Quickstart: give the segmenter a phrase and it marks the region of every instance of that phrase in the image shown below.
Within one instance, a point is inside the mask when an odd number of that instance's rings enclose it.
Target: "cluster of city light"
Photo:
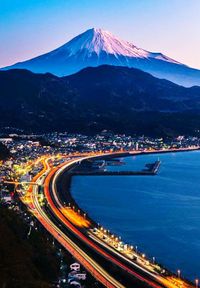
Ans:
[[[178,270],[177,271],[177,275],[161,277],[159,275],[163,274],[163,276],[164,276],[165,272],[165,270],[155,263],[155,257],[153,257],[151,261],[145,257],[147,256],[143,253],[138,253],[138,247],[136,246],[134,247],[131,245],[124,244],[121,240],[121,237],[118,237],[110,232],[110,231],[102,227],[100,227],[96,228],[90,229],[90,232],[94,235],[98,237],[102,242],[102,240],[107,244],[119,252],[123,255],[128,257],[133,261],[138,262],[136,263],[142,266],[143,266],[150,271],[153,272],[159,273],[158,276],[159,279],[161,283],[162,283],[168,287],[192,287],[191,285],[186,283],[182,278],[181,280],[181,273],[180,269]],[[195,284],[196,288],[200,287],[199,286],[199,280],[195,278]]]
[[[134,247],[130,245],[125,244],[121,241],[121,237],[118,237],[110,232],[110,231],[102,227],[87,230],[90,232],[102,241],[102,240],[107,244],[125,256],[143,266],[150,271],[155,271],[164,274],[165,270],[155,263],[155,256],[152,261],[146,258],[145,254],[139,254],[137,246]],[[27,166],[23,164],[23,167],[17,167],[16,174],[18,179],[26,173],[30,172],[32,168],[36,165],[41,165],[41,170],[34,176],[29,185],[27,183],[23,185],[20,191],[20,197],[22,201],[26,204],[30,206],[32,201],[31,196],[33,188],[33,185],[40,176],[43,175],[47,168],[46,165],[45,160],[50,157],[46,155],[35,160],[30,163],[30,160],[27,164]],[[91,222],[87,218],[85,213],[81,213],[81,211],[73,206],[69,202],[69,205],[65,207],[60,208],[60,210],[70,222],[77,226],[81,228],[91,228]],[[173,276],[167,276],[164,278],[162,277],[161,281],[169,288],[167,280],[177,287],[192,287],[185,282],[185,281],[181,279],[181,271],[177,269],[177,277]],[[44,194],[38,194],[39,200],[41,207],[43,204],[44,198]],[[63,159],[63,155],[59,154],[51,158],[52,160],[56,158],[57,160]],[[199,287],[199,280],[195,278],[195,284],[196,288]],[[100,153],[91,152],[93,153],[84,153],[88,156],[99,154]],[[78,152],[73,154],[73,156],[82,156],[84,155]],[[69,155],[65,155],[64,157],[69,157]]]
[[[155,258],[154,256],[152,261],[151,261],[147,259],[144,253],[142,254],[138,253],[138,248],[136,245],[135,248],[131,245],[126,244],[121,241],[121,237],[119,237],[113,234],[108,230],[102,227],[98,227],[100,228],[95,228],[90,230],[90,232],[96,236],[101,240],[102,240],[107,244],[125,256],[135,261],[149,270],[152,271],[156,270],[162,273],[166,272],[160,266],[155,263]]]

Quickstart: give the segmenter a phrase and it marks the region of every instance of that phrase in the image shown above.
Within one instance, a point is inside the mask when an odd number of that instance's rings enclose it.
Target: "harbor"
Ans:
[[[97,164],[96,160],[93,164],[93,166],[91,165],[90,169],[85,169],[85,165],[81,166],[83,164],[80,164],[77,168],[77,166],[72,168],[69,172],[71,176],[75,176],[79,175],[82,176],[86,175],[91,176],[117,176],[121,175],[128,176],[135,176],[133,175],[139,176],[137,175],[146,176],[152,176],[157,174],[159,170],[161,163],[160,159],[152,163],[147,163],[144,168],[144,169],[136,171],[132,170],[122,171],[123,170],[110,171],[103,169],[106,165],[106,161],[104,160],[99,160],[98,163],[98,167]],[[113,161],[114,165],[124,165],[119,161],[115,161],[117,160]]]

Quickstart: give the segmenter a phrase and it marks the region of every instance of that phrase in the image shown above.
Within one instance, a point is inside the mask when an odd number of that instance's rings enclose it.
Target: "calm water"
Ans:
[[[174,271],[181,269],[183,275],[193,280],[200,276],[200,152],[179,152],[181,153],[159,154],[159,157],[162,162],[159,175],[153,176],[77,176],[72,179],[72,194],[81,207],[87,211],[95,220],[121,237],[126,242],[137,246],[140,251],[151,257],[155,256],[157,260],[169,268]],[[143,168],[146,163],[150,163],[157,160],[158,155],[144,155],[146,156],[128,157],[124,158],[126,165],[118,167],[111,167],[108,169],[121,169],[126,170],[130,169],[134,170]]]

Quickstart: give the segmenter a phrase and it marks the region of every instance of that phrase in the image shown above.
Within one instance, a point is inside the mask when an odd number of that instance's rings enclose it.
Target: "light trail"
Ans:
[[[48,187],[51,179],[54,175],[56,172],[56,175],[60,174],[62,171],[66,169],[66,167],[84,159],[86,159],[86,157],[78,159],[69,162],[66,164],[62,164],[62,168],[56,168],[50,171],[45,180],[44,190],[45,196],[55,216],[69,229],[76,235],[85,243],[89,244],[93,249],[102,255],[107,259],[108,259],[113,263],[135,277],[135,278],[148,285],[155,288],[159,288],[163,286],[158,284],[157,284],[152,281],[145,278],[122,263],[107,253],[96,245],[87,237],[83,234],[69,222],[55,205],[52,200],[50,196],[49,189]],[[55,176],[53,179],[52,189],[54,190],[54,195],[58,202],[60,207],[62,207],[62,206],[55,192]],[[92,156],[92,158],[98,156],[94,155],[96,156]]]
[[[124,286],[116,280],[97,263],[83,251],[68,237],[50,220],[48,216],[43,210],[40,205],[38,201],[37,187],[36,186],[33,188],[32,199],[38,214],[36,214],[38,219],[43,225],[60,243],[63,246],[79,261],[83,264],[86,269],[99,281],[106,287],[111,288],[125,288],[125,286]],[[39,177],[36,181],[39,184],[41,184],[41,181]]]
[[[157,273],[158,275],[149,271],[143,267],[130,260],[125,257],[120,253],[119,253],[115,250],[114,252],[120,257],[124,259],[128,262],[131,262],[132,265],[135,266],[147,274],[148,274],[152,277],[158,282],[162,285],[172,288],[177,288],[181,283],[181,287],[192,287],[192,286],[179,279],[179,281],[178,285],[172,283],[172,281],[171,277],[166,277],[162,276]],[[59,218],[67,227],[71,229],[80,237],[87,243],[93,247],[95,249],[100,252],[99,247],[95,246],[92,242],[88,241],[88,238],[86,237],[77,229],[67,221],[66,220],[54,204],[52,200],[50,198],[49,191],[46,189],[47,194],[46,194],[49,204],[50,202],[51,207],[56,214]],[[52,186],[53,195],[56,200],[58,207],[62,208],[63,207],[57,195],[56,186],[55,184],[58,177],[62,172],[70,166],[76,163],[85,159],[94,158],[92,157],[97,157],[97,155],[94,156],[90,156],[78,159],[71,161],[66,164],[62,165],[62,167],[58,169],[57,168],[55,173],[54,171],[50,177],[50,178],[53,177]],[[104,256],[108,258],[111,257],[112,262],[116,264],[135,276],[137,278],[141,280],[146,282],[153,287],[159,287],[158,285],[142,277],[135,272],[131,270],[121,263],[115,259],[108,255],[102,250],[101,252]],[[110,249],[110,246],[105,244],[105,241],[104,244],[105,247],[110,250],[114,250],[115,249]],[[54,172],[55,176],[53,178]]]
[[[77,158],[74,160],[70,160],[66,163],[61,164],[55,168],[50,167],[48,163],[50,157],[42,157],[39,162],[43,163],[43,169],[35,176],[30,184],[28,191],[28,196],[31,197],[32,203],[25,203],[31,210],[31,211],[38,219],[42,224],[60,243],[64,247],[79,261],[80,261],[91,274],[106,287],[113,288],[126,288],[121,283],[114,278],[93,259],[76,244],[60,229],[56,225],[50,218],[48,214],[44,211],[38,199],[38,186],[45,184],[44,185],[44,192],[49,205],[57,219],[75,235],[85,243],[86,243],[105,258],[105,261],[109,260],[113,263],[138,279],[143,283],[155,288],[166,287],[172,288],[183,287],[181,288],[190,287],[194,287],[175,277],[171,278],[164,278],[163,276],[152,273],[124,256],[119,252],[104,242],[96,239],[91,240],[91,235],[88,234],[88,237],[75,227],[68,219],[68,215],[64,215],[62,209],[64,208],[57,195],[56,186],[55,184],[58,177],[66,169],[72,165],[83,160],[105,155],[116,155],[119,153],[93,154],[83,156],[85,157],[80,157],[81,154],[76,154]],[[106,249],[135,267],[144,273],[150,276],[150,280],[144,277],[137,272],[136,272],[125,265],[117,259],[101,248],[102,245]],[[54,199],[59,207],[57,208],[51,198],[49,191],[49,186],[52,179],[52,190]],[[151,277],[156,280],[152,282]]]
[[[61,213],[67,218],[75,225],[78,227],[82,227],[86,228],[90,227],[91,224],[89,220],[86,219],[82,216],[77,213],[70,207],[64,207],[62,208],[61,209]]]

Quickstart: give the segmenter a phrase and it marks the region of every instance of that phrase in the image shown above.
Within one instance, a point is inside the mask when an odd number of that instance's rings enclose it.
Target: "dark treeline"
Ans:
[[[2,143],[0,141],[0,160],[5,160],[10,156],[10,152],[8,148]]]

